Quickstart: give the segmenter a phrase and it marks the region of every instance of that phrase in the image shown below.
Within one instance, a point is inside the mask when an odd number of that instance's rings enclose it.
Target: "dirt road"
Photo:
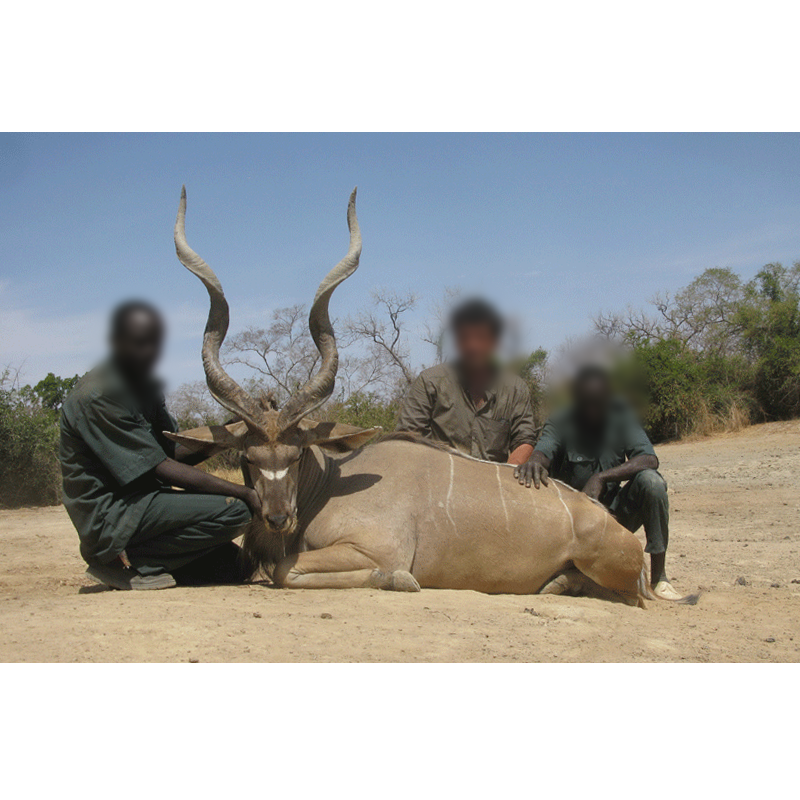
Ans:
[[[408,595],[366,590],[304,592],[276,590],[265,586],[179,588],[161,592],[107,592],[85,580],[75,532],[62,508],[0,511],[0,660],[5,661],[637,661],[796,661],[800,656],[800,510],[796,483],[800,470],[800,421],[757,426],[736,434],[657,448],[670,489],[673,522],[668,567],[676,587],[687,592],[700,588],[705,592],[695,608],[652,602],[646,611],[597,600],[550,597],[486,596],[471,592],[431,591]]]

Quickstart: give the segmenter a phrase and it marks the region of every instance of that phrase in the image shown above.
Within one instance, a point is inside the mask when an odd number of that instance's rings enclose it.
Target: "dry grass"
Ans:
[[[688,441],[692,441],[716,434],[737,432],[754,424],[748,408],[735,402],[723,413],[714,413],[707,404],[703,402],[701,408],[692,420],[691,429],[681,439]]]
[[[236,484],[244,484],[242,473],[240,469],[218,469],[212,471],[211,474],[215,476]]]

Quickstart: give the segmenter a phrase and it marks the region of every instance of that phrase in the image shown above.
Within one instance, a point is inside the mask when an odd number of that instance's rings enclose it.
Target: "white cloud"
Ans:
[[[27,381],[36,381],[51,371],[63,375],[84,373],[102,353],[106,321],[105,314],[98,312],[86,312],[78,314],[69,314],[47,319],[35,310],[0,308],[0,337],[3,365],[22,366],[21,377]]]

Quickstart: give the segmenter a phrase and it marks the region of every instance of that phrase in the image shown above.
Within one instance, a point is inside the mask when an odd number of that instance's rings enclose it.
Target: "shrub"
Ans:
[[[741,429],[762,416],[760,409],[753,396],[753,367],[742,356],[709,355],[688,349],[676,338],[641,342],[635,345],[629,373],[622,378],[627,394],[633,398],[649,436],[655,442],[695,435],[701,435]]]
[[[796,262],[790,270],[779,264],[767,264],[747,287],[747,303],[743,305],[739,317],[743,332],[744,345],[754,364],[754,394],[768,418],[785,419],[800,416],[800,287],[800,262]]]
[[[19,392],[0,384],[0,506],[13,508],[30,505],[53,505],[60,501],[61,477],[57,459],[58,441],[58,414],[52,410],[25,404]]]
[[[329,408],[326,414],[327,418],[339,422],[363,428],[368,428],[379,426],[383,428],[384,432],[390,432],[395,429],[399,411],[398,402],[384,400],[372,393],[363,393],[357,392],[345,400],[334,404]]]

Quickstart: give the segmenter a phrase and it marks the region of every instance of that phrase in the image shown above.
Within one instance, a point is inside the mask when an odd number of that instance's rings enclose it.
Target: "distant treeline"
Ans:
[[[650,301],[652,308],[599,313],[593,320],[594,338],[610,343],[619,356],[614,363],[615,377],[637,406],[653,442],[740,428],[755,422],[800,417],[800,261],[789,268],[775,262],[762,268],[752,280],[745,282],[729,268],[710,268],[674,295],[659,294]],[[375,291],[372,304],[359,314],[336,323],[342,355],[335,397],[319,413],[326,418],[364,427],[379,425],[388,431],[395,427],[400,399],[422,366],[410,361],[412,335],[431,345],[433,362],[443,359],[445,308],[459,293],[448,288],[442,301],[431,308],[428,320],[415,334],[405,320],[418,303],[417,296]],[[64,379],[52,374],[34,386],[21,386],[9,369],[0,378],[0,506],[12,507],[58,503],[61,482],[57,462],[58,416],[60,407],[78,377]],[[231,337],[223,352],[227,363],[245,366],[250,374],[245,387],[252,393],[273,392],[281,402],[316,371],[318,356],[305,325],[304,307],[277,309],[266,328],[251,327]],[[552,387],[557,365],[577,344],[572,340],[552,356],[540,348],[510,365],[529,386],[537,426],[543,423],[553,402]],[[169,398],[169,407],[183,429],[225,421],[225,415],[201,382],[182,385]],[[237,467],[237,454],[216,456],[209,467]]]
[[[600,314],[594,321],[597,333],[628,351],[632,358],[621,363],[632,369],[631,383],[641,394],[644,422],[654,441],[738,428],[756,422],[800,417],[800,261],[790,268],[774,262],[763,267],[751,281],[744,282],[731,269],[710,268],[673,296],[662,294],[652,299],[653,313],[629,309],[622,313]]]

